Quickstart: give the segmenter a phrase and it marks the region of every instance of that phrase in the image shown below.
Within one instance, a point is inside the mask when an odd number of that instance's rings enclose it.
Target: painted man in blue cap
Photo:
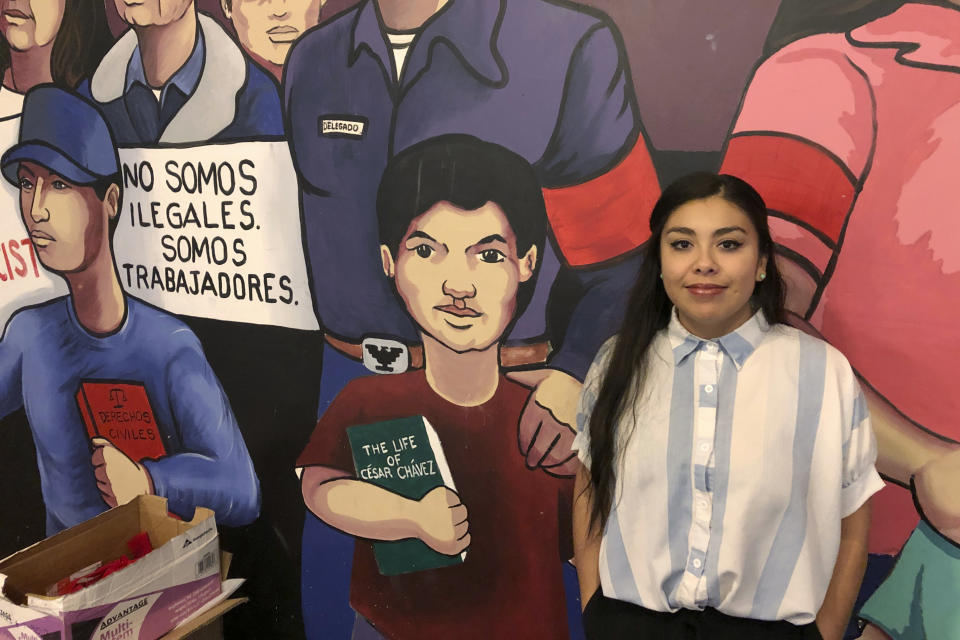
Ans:
[[[35,89],[26,95],[18,143],[0,157],[3,177],[19,187],[22,217],[42,266],[64,278],[71,294],[18,312],[12,317],[0,342],[0,417],[25,406],[35,442],[50,535],[142,494],[166,496],[170,511],[189,518],[197,505],[213,508],[220,523],[240,526],[257,518],[260,505],[259,483],[230,406],[193,333],[176,318],[123,293],[114,262],[111,237],[119,216],[122,194],[117,155],[110,131],[97,109],[72,93],[47,85]]]

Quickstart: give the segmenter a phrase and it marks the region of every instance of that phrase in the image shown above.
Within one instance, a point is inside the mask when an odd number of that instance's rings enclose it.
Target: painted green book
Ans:
[[[420,415],[375,423],[348,427],[347,431],[358,478],[417,501],[436,487],[445,486],[457,490],[435,429]],[[382,575],[396,575],[462,564],[467,552],[451,556],[442,554],[432,549],[418,538],[393,541],[373,541],[373,547],[378,569]]]

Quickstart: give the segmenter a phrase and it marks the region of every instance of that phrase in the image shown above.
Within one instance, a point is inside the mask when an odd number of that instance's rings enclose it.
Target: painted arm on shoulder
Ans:
[[[574,476],[580,464],[570,448],[574,437],[573,420],[580,383],[598,349],[621,325],[625,298],[635,280],[639,262],[638,248],[649,237],[648,216],[661,191],[640,119],[622,39],[614,24],[602,20],[584,34],[569,63],[562,113],[545,157],[538,162],[550,227],[561,263],[560,274],[551,293],[550,309],[560,304],[567,309],[566,326],[547,367],[512,374],[513,379],[534,389],[518,425],[518,444],[528,466],[558,476]],[[587,130],[581,122],[603,123],[601,127]]]
[[[309,466],[304,469],[301,479],[301,487],[304,503],[311,512],[330,526],[356,537],[385,541],[418,538],[437,552],[447,555],[457,555],[470,545],[470,537],[467,511],[456,492],[444,486],[435,488],[418,500],[410,499],[368,482],[353,477],[342,471],[322,466]]]

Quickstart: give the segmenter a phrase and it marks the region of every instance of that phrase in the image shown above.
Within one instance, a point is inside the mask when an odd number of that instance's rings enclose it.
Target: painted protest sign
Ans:
[[[216,319],[308,329],[318,329],[310,298],[301,238],[296,178],[286,143],[281,142],[246,142],[181,148],[120,149],[124,202],[114,241],[117,267],[124,287],[131,294],[170,312]]]

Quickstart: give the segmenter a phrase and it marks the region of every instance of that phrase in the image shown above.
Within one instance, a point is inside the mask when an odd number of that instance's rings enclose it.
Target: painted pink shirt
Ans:
[[[960,60],[960,10],[909,3],[895,12],[844,34],[823,34],[804,38],[780,50],[759,67],[749,87],[724,160],[723,171],[739,175],[758,187],[776,217],[770,224],[776,240],[821,283],[809,319],[846,356],[867,381],[904,414],[927,429],[953,440],[960,440],[960,390],[957,361],[960,350]],[[896,553],[919,520],[908,490],[890,485],[875,497],[871,552]]]

